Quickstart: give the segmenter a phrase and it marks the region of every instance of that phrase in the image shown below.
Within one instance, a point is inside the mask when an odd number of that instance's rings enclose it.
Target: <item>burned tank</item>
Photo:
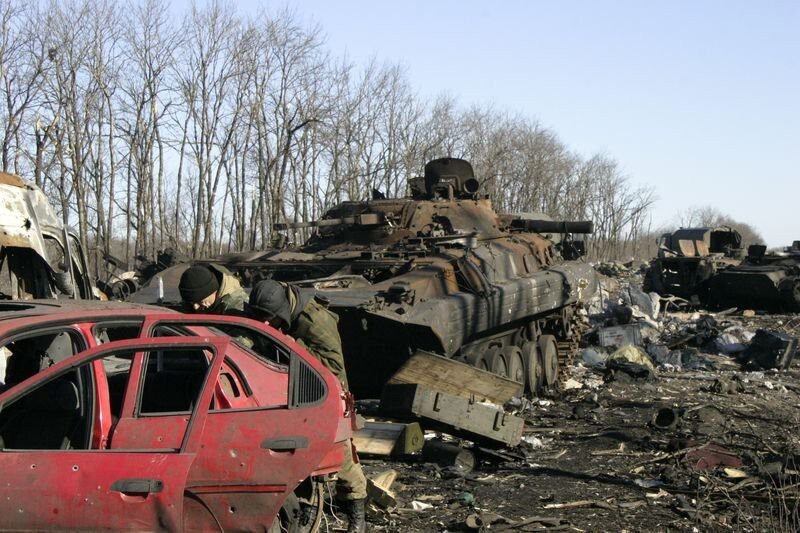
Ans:
[[[597,280],[591,265],[580,261],[564,261],[560,251],[573,258],[580,253],[582,243],[571,235],[592,233],[592,223],[540,220],[522,215],[498,215],[486,195],[482,195],[470,164],[464,160],[445,158],[427,163],[424,175],[410,180],[411,197],[387,200],[376,190],[371,201],[346,201],[329,210],[320,221],[282,225],[283,231],[314,227],[316,232],[299,248],[270,251],[258,257],[232,257],[222,263],[240,276],[247,287],[266,277],[314,288],[338,316],[350,384],[358,398],[376,397],[391,375],[418,350],[456,359],[521,382],[534,392],[557,383],[559,366],[574,353],[578,339],[576,309],[596,292]],[[545,232],[562,238],[550,240]]]
[[[662,295],[673,295],[692,301],[708,302],[709,280],[718,272],[742,262],[741,234],[733,228],[728,226],[704,227],[681,228],[672,233],[663,234],[659,240],[658,255],[651,262],[646,272],[643,290],[656,292]]]
[[[800,241],[795,241],[792,245],[777,253],[766,253],[766,247],[762,245],[749,246],[746,260],[740,265],[730,267],[714,275],[710,281],[710,299],[712,304],[719,307],[735,307],[768,311],[777,311],[800,312]]]

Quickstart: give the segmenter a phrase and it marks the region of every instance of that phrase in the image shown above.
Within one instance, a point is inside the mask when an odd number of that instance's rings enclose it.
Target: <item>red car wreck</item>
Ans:
[[[298,492],[303,489],[312,495],[321,477],[339,470],[352,430],[350,409],[337,379],[299,345],[267,326],[244,318],[177,314],[153,307],[131,304],[3,302],[0,306],[0,360],[5,361],[5,390],[0,396],[0,468],[4,477],[0,492],[0,522],[4,530],[295,530],[298,518]],[[244,333],[255,341],[252,351],[232,339]]]

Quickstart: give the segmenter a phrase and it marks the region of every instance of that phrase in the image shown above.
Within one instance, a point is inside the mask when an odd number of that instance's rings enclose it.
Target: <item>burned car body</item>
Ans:
[[[94,295],[86,257],[78,239],[67,232],[39,188],[26,183],[17,176],[0,172],[0,299],[65,298],[93,299]]]
[[[18,530],[246,530],[294,527],[297,488],[311,477],[338,471],[351,435],[351,422],[339,381],[299,345],[269,327],[243,318],[176,314],[157,308],[127,304],[80,302],[68,305],[39,302],[19,302],[0,305],[0,348],[8,362],[5,378],[7,388],[0,396],[0,462],[5,476],[0,499],[4,528]],[[244,330],[259,340],[257,353],[244,348],[223,332]]]
[[[729,226],[716,227],[682,228],[670,234],[665,234],[660,238],[657,258],[652,261],[645,276],[644,287],[646,291],[652,291],[664,295],[672,295],[691,300],[705,301],[708,293],[710,279],[716,272],[740,263],[743,253],[741,248],[742,238],[738,231]]]
[[[385,381],[418,350],[460,360],[527,384],[532,392],[557,382],[559,359],[569,357],[577,337],[573,330],[575,310],[596,291],[597,281],[593,269],[584,262],[563,260],[553,242],[535,231],[538,224],[549,224],[549,231],[562,231],[564,223],[526,219],[520,216],[497,215],[488,197],[478,194],[479,185],[468,162],[457,159],[441,159],[427,163],[424,176],[411,179],[411,197],[385,200],[378,193],[373,200],[344,202],[329,210],[320,221],[284,225],[286,231],[314,227],[317,231],[301,247],[236,257],[221,262],[250,286],[267,277],[313,289],[337,313],[351,388],[358,398],[378,396]],[[173,298],[179,270],[162,272],[167,302]],[[591,231],[591,223],[568,224],[567,231]]]
[[[718,306],[734,306],[756,310],[800,312],[800,241],[795,241],[792,245],[777,253],[766,253],[766,247],[762,245],[749,246],[747,259],[740,265],[732,267],[716,274],[710,281],[710,302]]]

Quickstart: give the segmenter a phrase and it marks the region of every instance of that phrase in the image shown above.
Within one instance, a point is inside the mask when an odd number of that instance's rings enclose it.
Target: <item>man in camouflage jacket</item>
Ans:
[[[197,264],[192,266],[183,273],[179,283],[179,287],[185,310],[190,313],[231,314],[243,314],[248,295],[242,288],[237,278],[222,266],[210,264],[206,265]]]
[[[265,280],[258,283],[252,290],[247,307],[247,313],[256,320],[264,321],[288,334],[303,346],[339,379],[345,391],[349,390],[343,357],[341,340],[338,330],[338,317],[324,306],[320,300],[310,293],[300,291],[297,287],[290,286],[271,280]],[[365,502],[367,495],[367,482],[360,465],[354,460],[352,446],[347,446],[344,465],[338,474],[337,497],[342,500],[350,521],[348,532],[365,532]]]

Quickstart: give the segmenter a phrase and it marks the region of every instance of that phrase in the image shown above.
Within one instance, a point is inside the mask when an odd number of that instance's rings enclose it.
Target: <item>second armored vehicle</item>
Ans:
[[[659,241],[658,257],[651,262],[644,281],[645,291],[653,291],[663,295],[669,294],[690,300],[706,301],[709,288],[709,280],[716,272],[740,263],[743,253],[741,248],[742,238],[738,231],[728,226],[715,227],[683,228],[663,235]]]
[[[766,246],[759,245],[749,246],[748,255],[743,264],[729,268],[715,275],[710,281],[710,301],[717,306],[736,306],[742,308],[775,311],[800,312],[800,241],[796,241],[782,252],[766,254]]]

